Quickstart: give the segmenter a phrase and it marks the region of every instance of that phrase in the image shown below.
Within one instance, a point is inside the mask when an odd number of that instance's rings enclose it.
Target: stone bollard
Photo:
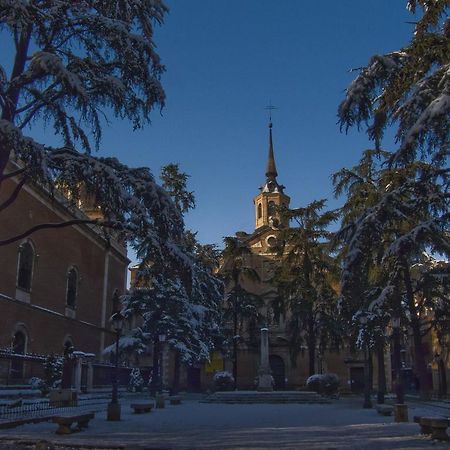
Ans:
[[[395,422],[408,422],[408,409],[406,404],[395,404],[394,407],[394,418]]]
[[[155,398],[155,408],[160,409],[166,408],[165,407],[165,399],[163,394],[157,394]]]

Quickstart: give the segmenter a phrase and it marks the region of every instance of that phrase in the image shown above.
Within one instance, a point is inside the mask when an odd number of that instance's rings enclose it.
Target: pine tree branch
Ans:
[[[55,223],[43,223],[32,227],[20,234],[10,238],[4,240],[0,240],[0,247],[16,242],[38,231],[45,229],[55,229],[64,228],[69,226],[86,224],[95,225],[103,227],[116,228],[122,227],[116,222],[99,221],[98,219],[74,219],[66,221]]]

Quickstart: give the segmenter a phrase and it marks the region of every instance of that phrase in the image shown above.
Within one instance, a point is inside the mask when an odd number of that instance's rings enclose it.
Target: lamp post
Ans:
[[[159,359],[160,357],[159,366],[159,383],[160,391],[162,394],[164,386],[163,375],[163,359],[164,347],[164,343],[166,339],[166,334],[163,332],[158,335],[158,339],[160,344],[159,349]]]
[[[117,311],[111,316],[110,321],[114,330],[116,334],[115,364],[115,368],[114,372],[112,388],[112,396],[111,401],[108,405],[107,414],[107,421],[120,421],[121,411],[120,405],[118,401],[118,383],[119,361],[119,342],[122,329],[123,328],[124,318],[120,311]]]
[[[372,408],[371,393],[370,379],[368,355],[368,347],[366,335],[367,331],[366,326],[368,322],[368,318],[365,315],[360,317],[360,322],[364,329],[364,340],[363,344],[364,358],[364,399],[363,408],[368,408],[366,409]]]

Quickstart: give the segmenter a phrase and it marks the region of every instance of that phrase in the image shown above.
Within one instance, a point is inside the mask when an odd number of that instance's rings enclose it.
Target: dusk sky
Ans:
[[[285,185],[293,207],[299,207],[315,199],[330,198],[329,207],[337,207],[340,203],[333,199],[330,174],[342,167],[356,164],[362,150],[372,146],[363,132],[341,133],[337,124],[337,108],[344,95],[345,89],[357,73],[348,70],[364,66],[373,54],[393,51],[408,43],[414,26],[405,22],[415,19],[406,9],[406,0],[348,0],[319,2],[298,0],[232,0],[222,1],[200,0],[168,0],[170,11],[163,26],[157,29],[155,37],[159,53],[168,70],[162,78],[168,101],[161,115],[155,112],[152,123],[141,131],[133,132],[130,124],[113,120],[110,127],[105,129],[100,155],[115,155],[129,165],[150,167],[156,176],[160,167],[171,162],[179,163],[182,170],[190,175],[189,186],[196,194],[197,208],[187,215],[187,227],[198,231],[201,242],[222,244],[222,237],[240,230],[251,232],[254,228],[254,213],[252,200],[263,182],[268,148],[268,114],[264,108],[271,101],[278,109],[273,112],[274,147],[280,183]],[[55,143],[51,136],[42,137],[42,130],[34,128],[32,133],[40,142]],[[52,134],[50,127],[45,133]]]

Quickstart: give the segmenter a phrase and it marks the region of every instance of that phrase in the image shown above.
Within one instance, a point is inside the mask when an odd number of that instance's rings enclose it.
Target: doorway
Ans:
[[[285,387],[285,365],[283,360],[280,356],[276,355],[269,355],[269,361],[270,367],[274,381],[274,390],[283,390]]]
[[[350,374],[351,392],[354,393],[362,393],[364,390],[364,367],[351,367],[350,370]]]
[[[201,370],[200,368],[192,367],[188,367],[187,370],[187,387],[188,391],[195,392],[200,392],[201,390]]]

